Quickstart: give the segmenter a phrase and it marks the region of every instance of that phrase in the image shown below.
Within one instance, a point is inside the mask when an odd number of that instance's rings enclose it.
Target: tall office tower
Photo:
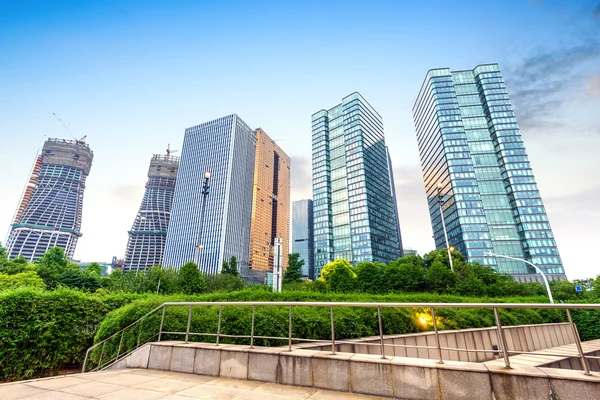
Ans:
[[[171,211],[179,161],[179,157],[155,154],[151,159],[148,174],[148,179],[141,205],[133,224],[132,229],[128,232],[129,236],[124,265],[125,271],[144,271],[153,266],[161,265],[162,261]]]
[[[304,264],[302,268],[302,276],[310,279],[314,279],[314,255],[313,220],[313,201],[309,199],[305,199],[292,202],[292,253],[299,253],[299,260],[303,260]]]
[[[255,271],[273,271],[273,246],[275,237],[282,239],[282,268],[287,268],[287,255],[289,251],[290,209],[290,157],[259,127],[256,131],[256,154],[254,168],[254,179],[250,244],[249,268]]]
[[[543,205],[499,67],[495,64],[478,66],[473,70],[452,72],[448,69],[433,69],[428,72],[415,103],[413,111],[425,185],[436,246],[438,249],[446,247],[440,215],[438,185],[449,242],[469,260],[495,267],[498,272],[510,274],[520,281],[538,280],[539,275],[524,262],[496,257],[485,257],[485,252],[527,260],[542,269],[549,279],[561,280],[566,278],[546,212]]]
[[[340,104],[328,110],[322,110],[312,115],[313,188],[315,259],[315,277],[319,276],[322,268],[328,263],[336,259],[344,259],[354,264],[363,261],[375,261],[388,262],[400,257],[396,215],[391,191],[387,156],[381,117],[361,95],[355,92],[344,98]]]
[[[10,259],[21,255],[33,262],[40,257],[51,247],[62,247],[67,257],[72,259],[78,238],[82,236],[80,230],[81,226],[83,197],[86,179],[92,166],[93,153],[87,144],[81,140],[48,139],[44,144],[41,155],[37,157],[34,167],[15,217],[7,243],[7,249]]]
[[[231,115],[186,129],[177,177],[170,221],[167,236],[162,266],[179,268],[188,261],[197,261],[201,270],[208,273],[217,273],[221,271],[223,261],[235,256],[242,276],[248,276],[248,271],[255,153],[256,149],[256,133],[236,115]],[[203,196],[203,187],[205,180],[205,172],[208,172],[208,194]]]
[[[403,256],[404,254],[402,239],[399,220],[397,200],[395,186],[395,182],[393,172],[393,168],[391,158],[388,147],[386,147],[386,151],[388,163],[389,176],[391,193],[393,200],[393,205],[396,218],[396,227],[398,239],[399,251],[400,256]]]

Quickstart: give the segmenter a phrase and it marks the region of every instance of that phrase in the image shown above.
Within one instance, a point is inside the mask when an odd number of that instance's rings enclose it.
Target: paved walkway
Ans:
[[[364,400],[381,398],[316,389],[250,381],[219,378],[200,375],[153,370],[137,369],[119,370],[63,376],[4,384],[0,384],[0,400],[26,399],[31,400],[81,400],[90,399],[135,400],[139,399],[150,400],[158,399],[167,400],[188,400],[195,399],[218,400],[257,400],[261,399],[284,400],[302,400],[306,399],[317,400]]]

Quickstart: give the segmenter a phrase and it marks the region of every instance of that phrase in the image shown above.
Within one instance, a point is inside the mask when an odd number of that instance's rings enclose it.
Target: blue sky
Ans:
[[[47,137],[68,137],[51,113],[59,114],[76,137],[86,136],[96,156],[86,188],[82,232],[75,258],[88,261],[110,259],[124,254],[127,235],[141,201],[150,155],[163,152],[169,142],[176,150],[182,145],[184,128],[235,112],[251,126],[261,127],[292,156],[292,199],[310,197],[311,113],[338,104],[345,95],[359,90],[384,118],[386,139],[394,162],[400,218],[405,245],[423,253],[433,249],[411,109],[425,74],[431,68],[471,69],[479,63],[500,63],[569,278],[599,275],[600,267],[589,263],[586,253],[600,241],[600,213],[595,205],[600,197],[600,167],[596,150],[600,144],[600,2],[596,1],[409,2],[405,1],[117,1],[0,1],[0,165],[3,172],[0,202],[0,229],[7,232],[36,152]]]

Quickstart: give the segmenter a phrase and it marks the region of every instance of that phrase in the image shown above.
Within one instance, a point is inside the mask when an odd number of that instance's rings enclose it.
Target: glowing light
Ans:
[[[422,316],[419,319],[420,323],[424,325],[426,325],[428,321],[426,317]]]

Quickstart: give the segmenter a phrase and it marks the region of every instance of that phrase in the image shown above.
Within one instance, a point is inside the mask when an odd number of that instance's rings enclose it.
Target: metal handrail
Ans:
[[[590,375],[587,359],[600,359],[600,357],[586,356],[582,348],[577,328],[571,316],[570,309],[587,309],[600,310],[600,304],[559,304],[505,303],[383,303],[361,302],[245,302],[237,301],[231,302],[222,301],[218,302],[166,302],[147,313],[134,322],[116,332],[107,338],[95,344],[86,351],[82,372],[86,371],[90,352],[102,344],[102,350],[96,371],[113,365],[140,347],[141,325],[143,320],[162,309],[159,331],[144,342],[147,343],[155,339],[160,342],[163,334],[170,335],[184,335],[186,344],[191,336],[207,336],[216,338],[215,346],[219,346],[220,338],[237,338],[250,339],[250,347],[254,348],[254,339],[282,340],[287,342],[288,351],[293,351],[292,342],[312,342],[329,343],[327,340],[299,338],[293,337],[293,307],[326,307],[330,308],[331,336],[331,351],[334,355],[336,344],[357,343],[335,339],[334,307],[368,307],[377,309],[379,334],[379,343],[361,343],[359,344],[380,346],[382,358],[386,358],[385,351],[386,346],[393,347],[424,349],[437,349],[438,363],[443,364],[442,351],[461,351],[477,353],[501,353],[507,370],[511,368],[509,357],[515,354],[535,354],[550,356],[556,356],[579,357],[584,374]],[[509,351],[498,309],[517,309],[521,308],[539,309],[561,309],[566,311],[570,327],[574,336],[578,354],[559,354],[535,352]],[[477,350],[446,347],[441,347],[435,312],[436,308],[447,308],[493,309],[497,332],[499,349],[495,350]],[[381,308],[430,308],[436,344],[435,346],[405,345],[385,343],[381,312]],[[275,337],[255,335],[255,308],[261,306],[289,307],[288,328],[288,337]],[[252,322],[250,335],[234,335],[221,333],[221,327],[223,306],[241,306],[252,307]],[[192,308],[196,306],[219,306],[217,333],[205,333],[191,332]],[[166,307],[189,307],[186,332],[163,331]],[[120,355],[125,331],[140,324],[136,346]],[[102,359],[105,344],[120,334],[121,336],[116,357],[103,364]]]

